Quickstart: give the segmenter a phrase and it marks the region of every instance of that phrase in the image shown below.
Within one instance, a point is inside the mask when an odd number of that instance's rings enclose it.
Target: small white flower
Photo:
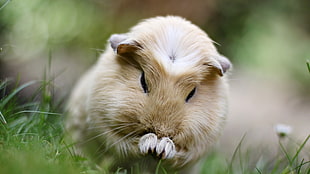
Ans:
[[[284,137],[286,136],[292,132],[292,130],[291,126],[283,124],[278,124],[275,126],[275,130],[279,137],[282,138],[280,137]]]

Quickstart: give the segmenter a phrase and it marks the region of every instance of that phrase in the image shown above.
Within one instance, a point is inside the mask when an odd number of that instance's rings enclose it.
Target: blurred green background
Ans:
[[[75,62],[80,65],[89,66],[94,62],[104,47],[109,36],[113,33],[127,32],[129,28],[142,19],[159,15],[181,15],[201,27],[219,44],[218,48],[220,52],[231,59],[236,69],[258,72],[276,78],[284,79],[296,84],[304,95],[310,87],[309,78],[305,64],[306,59],[310,59],[310,6],[310,2],[306,0],[275,0],[271,1],[251,0],[238,0],[234,1],[224,0],[193,0],[189,1],[181,0],[118,0],[114,1],[110,0],[18,0],[12,1],[0,0],[0,6],[6,5],[0,11],[0,43],[1,79],[12,73],[21,68],[26,68],[27,62],[31,62],[37,66],[38,59],[46,59],[41,62],[45,63],[50,53],[54,62]],[[23,75],[33,77],[33,73],[21,70]],[[64,75],[73,65],[65,68]],[[10,64],[18,69],[6,68]],[[33,71],[40,68],[29,68]]]
[[[272,125],[281,122],[292,124],[298,134],[303,136],[310,133],[309,127],[305,124],[309,123],[310,89],[310,76],[305,61],[310,58],[310,0],[304,0],[187,0],[31,0],[0,0],[0,50],[0,79],[11,78],[23,82],[36,79],[41,79],[47,70],[55,83],[55,94],[60,98],[68,95],[73,85],[83,72],[96,61],[98,57],[105,47],[107,40],[112,33],[123,33],[142,19],[162,15],[178,15],[186,18],[206,31],[212,39],[218,43],[217,47],[220,53],[228,57],[234,63],[234,69],[231,76],[232,96],[230,116],[233,120],[228,120],[227,132],[223,136],[230,137],[231,130],[239,131],[238,138],[247,130],[245,124],[249,128],[257,128],[250,125],[260,125],[259,130],[272,127]],[[24,95],[31,93],[31,89],[26,89]],[[260,121],[252,120],[259,117]]]

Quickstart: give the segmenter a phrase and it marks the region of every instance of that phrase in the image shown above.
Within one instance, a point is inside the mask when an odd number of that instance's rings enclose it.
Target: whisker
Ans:
[[[110,149],[111,148],[125,139],[134,134],[138,132],[137,130],[134,131],[121,138],[112,144],[108,147],[107,147],[106,151]]]
[[[130,149],[131,148],[129,144],[131,143],[122,143],[122,145],[120,147],[120,152],[124,157],[128,155],[128,149]],[[134,133],[134,134],[138,132],[139,131],[136,131],[132,133]],[[133,134],[129,135],[132,136],[132,135]]]
[[[92,121],[91,124],[106,123],[120,123],[127,124],[125,123],[130,124],[132,123],[139,124],[135,122],[126,121],[115,119],[102,119],[104,120],[100,120]]]
[[[92,129],[106,128],[110,127],[108,128],[112,127],[121,126],[130,126],[138,124],[136,123],[122,123],[118,124],[106,125],[103,125],[91,127],[87,128],[91,130]]]
[[[126,129],[121,129],[117,131],[105,138],[108,139],[113,136],[115,136],[115,135],[123,130],[124,130]],[[100,151],[104,145],[106,143],[105,142],[101,143],[101,144],[97,149],[95,153],[100,152]],[[104,149],[107,149],[102,152],[103,153],[104,153],[108,151],[112,146],[107,147]],[[137,130],[134,132],[130,133],[130,135],[128,134],[124,137],[126,138],[127,137],[134,133],[139,132]],[[123,138],[122,136],[121,140]],[[118,139],[117,141],[119,141]]]
[[[119,130],[115,132],[117,133],[116,134],[120,132],[120,130],[121,132],[123,128],[127,127],[127,125],[122,126],[118,127],[117,127],[113,129],[111,129],[109,130],[94,136],[88,139],[84,142],[83,143],[84,145],[87,141],[88,142],[95,139],[99,137],[107,134],[116,130]]]
[[[129,121],[117,120],[106,119],[104,120],[99,120],[91,122],[93,123],[112,123],[110,122],[115,123],[136,123],[134,122]]]

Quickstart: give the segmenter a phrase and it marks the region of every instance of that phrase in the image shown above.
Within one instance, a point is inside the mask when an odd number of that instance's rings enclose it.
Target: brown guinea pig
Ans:
[[[143,21],[124,34],[115,34],[110,37],[108,46],[98,61],[80,80],[73,91],[68,104],[68,116],[66,125],[73,139],[84,154],[88,154],[103,163],[109,162],[110,170],[115,170],[119,167],[131,171],[133,166],[138,166],[140,173],[154,173],[159,160],[168,172],[194,173],[195,164],[204,156],[209,148],[220,135],[227,112],[227,104],[228,86],[225,72],[231,67],[230,61],[218,53],[212,41],[207,34],[196,26],[182,18],[173,16],[151,18]]]

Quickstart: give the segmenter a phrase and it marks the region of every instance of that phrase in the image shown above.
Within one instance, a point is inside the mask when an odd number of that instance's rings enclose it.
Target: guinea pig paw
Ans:
[[[173,158],[176,153],[175,146],[172,140],[171,139],[167,137],[163,137],[159,142],[156,147],[156,150],[157,156],[161,156],[162,159],[168,159]]]
[[[141,153],[144,154],[148,154],[149,152],[153,153],[156,147],[157,143],[157,136],[153,133],[149,133],[145,135],[140,138],[139,143],[138,145]]]

